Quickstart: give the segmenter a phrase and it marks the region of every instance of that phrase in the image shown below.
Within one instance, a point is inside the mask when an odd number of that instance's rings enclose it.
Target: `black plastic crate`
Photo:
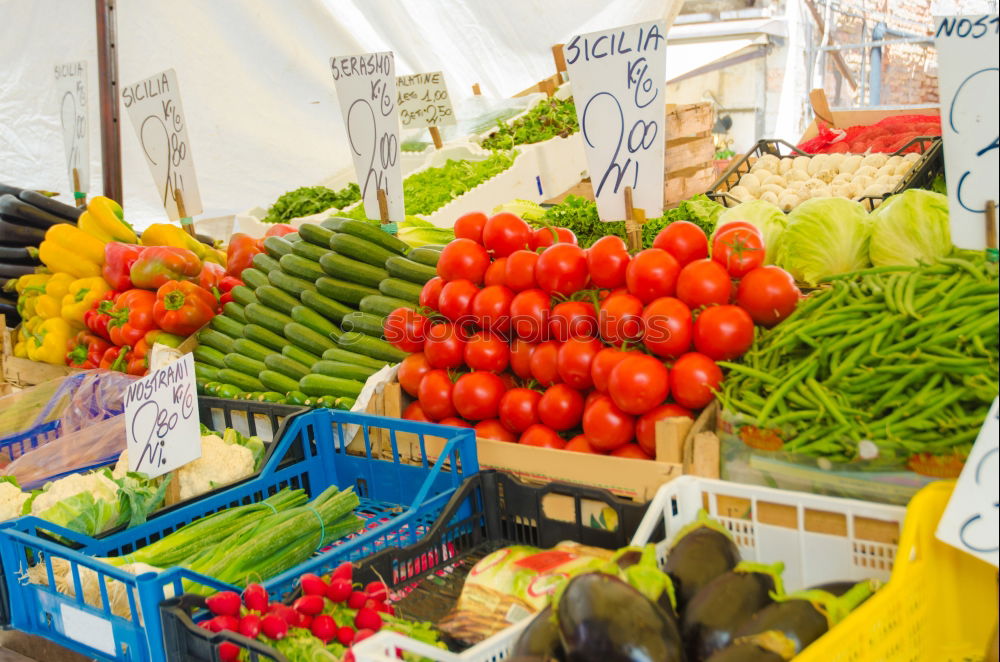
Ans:
[[[469,571],[476,562],[487,554],[505,545],[524,544],[546,548],[567,540],[602,548],[615,549],[628,545],[643,517],[647,507],[617,497],[603,489],[560,483],[537,486],[524,483],[511,475],[495,471],[484,471],[466,480],[428,533],[416,544],[403,548],[386,548],[360,562],[355,568],[355,582],[384,581],[392,591],[409,591],[394,606],[399,616],[436,622],[454,606]],[[167,661],[176,662],[220,662],[218,647],[223,642],[235,643],[245,650],[250,661],[289,662],[287,658],[266,644],[229,632],[213,633],[196,625],[195,620],[204,609],[204,597],[186,594],[160,603]],[[603,504],[614,513],[615,529],[603,529],[586,520],[585,506],[589,503]],[[569,522],[546,514],[544,503],[552,495],[570,498],[571,504],[563,500],[561,511],[572,510],[573,516]],[[298,595],[293,595],[287,600],[290,604]]]
[[[881,196],[865,196],[858,200],[871,212],[889,197],[912,188],[930,188],[936,177],[944,174],[943,144],[939,136],[915,137],[900,149],[885,156],[903,156],[912,146],[917,146],[922,156],[907,173],[895,188]],[[802,156],[814,156],[783,140],[773,139],[759,140],[754,147],[728,168],[710,188],[706,195],[711,199],[727,207],[733,207],[741,202],[728,193],[733,188],[738,185],[739,179],[750,170],[754,162],[763,155],[768,154],[783,158]]]

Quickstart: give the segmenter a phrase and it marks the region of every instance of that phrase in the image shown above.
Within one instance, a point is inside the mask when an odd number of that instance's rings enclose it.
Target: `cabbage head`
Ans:
[[[742,221],[749,222],[760,230],[763,236],[766,252],[765,263],[770,264],[775,264],[781,239],[788,219],[782,210],[775,205],[764,200],[749,200],[722,212],[717,221],[717,228],[726,223],[736,221]]]
[[[865,209],[860,203],[841,197],[811,198],[795,207],[788,216],[788,221],[779,246],[778,264],[791,273],[798,281],[813,285],[828,277],[870,267],[869,257],[870,223]]]
[[[870,259],[874,266],[893,265],[915,266],[919,263],[930,263],[951,252],[952,248],[947,200],[947,196],[928,190],[910,189],[889,198],[869,216],[872,222],[870,252]]]

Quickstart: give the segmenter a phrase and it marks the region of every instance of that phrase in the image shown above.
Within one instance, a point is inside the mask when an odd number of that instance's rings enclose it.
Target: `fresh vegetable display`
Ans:
[[[448,160],[444,166],[428,168],[412,174],[403,180],[403,193],[405,201],[406,214],[418,215],[432,213],[453,199],[511,167],[515,156],[513,152],[495,151],[483,160],[477,161],[466,160],[462,161]]]
[[[361,199],[361,192],[359,186],[352,182],[342,190],[336,191],[323,186],[301,187],[283,194],[272,204],[263,220],[264,222],[280,224],[296,218],[313,215],[331,209],[338,210],[347,207]]]
[[[530,144],[544,141],[558,136],[565,138],[579,130],[575,105],[572,97],[565,99],[552,97],[541,101],[524,115],[514,120],[497,122],[497,130],[489,134],[481,143],[485,149],[508,149],[521,144]]]

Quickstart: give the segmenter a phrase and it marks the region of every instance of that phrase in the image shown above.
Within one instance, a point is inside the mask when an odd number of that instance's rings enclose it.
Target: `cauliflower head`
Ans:
[[[30,493],[23,491],[11,482],[4,481],[0,483],[0,521],[4,521],[21,516],[24,503],[30,497]]]
[[[228,444],[218,435],[206,435],[201,438],[202,454],[200,458],[180,468],[178,472],[180,498],[185,499],[194,497],[249,476],[254,472],[254,457],[250,450],[238,444]]]
[[[95,500],[101,500],[117,506],[118,500],[118,485],[106,476],[104,472],[97,471],[87,474],[72,474],[46,485],[43,492],[35,497],[31,506],[31,514],[38,516],[62,501],[83,493],[90,493]]]

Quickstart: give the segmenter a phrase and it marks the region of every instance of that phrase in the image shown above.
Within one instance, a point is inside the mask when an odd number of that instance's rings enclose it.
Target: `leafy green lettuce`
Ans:
[[[263,221],[269,223],[283,223],[292,219],[319,213],[328,209],[341,209],[360,199],[361,195],[359,186],[355,183],[351,183],[346,187],[338,192],[323,186],[302,187],[282,194],[269,209]]]
[[[777,263],[792,274],[799,281],[814,286],[824,278],[869,267],[870,224],[866,211],[860,203],[840,197],[812,198],[800,204],[788,216],[788,222],[780,243]]]
[[[927,190],[910,189],[889,198],[870,215],[872,223],[870,251],[871,263],[876,266],[891,265],[915,266],[919,263],[930,263],[952,251],[947,196]]]

